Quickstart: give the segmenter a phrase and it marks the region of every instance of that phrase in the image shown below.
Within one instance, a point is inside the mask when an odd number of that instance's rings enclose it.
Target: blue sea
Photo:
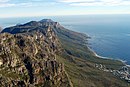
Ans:
[[[17,18],[0,18],[0,26],[2,26],[4,28],[10,26],[12,26],[18,24],[22,24],[28,22],[32,20],[36,20],[37,21],[45,18],[49,18],[53,20],[58,22],[67,28],[71,30],[72,30],[87,34],[88,35],[92,38],[90,39],[89,40],[89,47],[95,51],[98,55],[105,57],[116,59],[120,59],[124,61],[128,61],[126,63],[130,65],[130,15],[126,14],[128,15],[87,15],[69,16],[64,16],[46,17],[48,16],[40,17],[27,17],[21,18],[23,17]]]

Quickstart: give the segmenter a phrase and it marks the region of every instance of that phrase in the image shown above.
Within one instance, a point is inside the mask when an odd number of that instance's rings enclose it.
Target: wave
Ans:
[[[122,62],[125,66],[130,67],[130,65],[128,65],[126,60],[123,60],[119,58],[117,59],[112,58],[108,57],[101,56],[99,55],[93,50],[88,46],[87,45],[88,48],[94,55],[95,56],[99,58],[108,59],[113,60],[117,60]]]

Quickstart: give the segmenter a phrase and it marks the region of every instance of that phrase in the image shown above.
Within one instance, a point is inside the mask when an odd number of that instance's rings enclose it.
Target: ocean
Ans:
[[[126,61],[126,63],[130,65],[130,15],[126,14],[128,15],[86,15],[68,16],[61,16],[49,17],[45,16],[41,17],[31,17],[7,18],[0,18],[0,26],[2,26],[4,28],[10,26],[16,25],[17,24],[21,24],[34,20],[38,21],[44,19],[44,18],[48,18],[58,22],[67,28],[71,30],[87,34],[88,35],[92,38],[90,39],[89,40],[89,47],[93,50],[99,55],[105,57],[115,59],[120,59],[124,61]]]

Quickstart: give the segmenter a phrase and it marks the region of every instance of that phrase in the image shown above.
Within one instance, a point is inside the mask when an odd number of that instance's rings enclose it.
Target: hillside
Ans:
[[[112,72],[108,72],[113,70],[117,70],[121,69],[124,65],[121,61],[108,59],[104,59],[96,57],[92,51],[87,47],[87,39],[89,38],[87,35],[69,30],[60,25],[58,22],[55,22],[50,19],[44,19],[40,21],[32,21],[22,25],[18,25],[11,27],[6,28],[1,32],[0,37],[1,38],[0,43],[0,66],[1,64],[0,70],[1,78],[0,80],[1,86],[15,86],[19,85],[24,86],[53,87],[73,87],[71,86],[78,87],[129,87],[129,84],[124,80],[116,76],[114,76]],[[104,70],[110,70],[107,72]]]
[[[51,86],[60,87],[72,87],[70,83],[66,73],[64,69],[64,65],[56,60],[56,56],[55,53],[59,53],[61,50],[61,46],[60,48],[59,42],[51,28],[47,27],[42,33],[36,31],[33,31],[29,33],[25,34],[14,34],[16,35],[7,34],[5,33],[0,35],[1,40],[0,41],[0,75],[1,73],[0,82],[0,86],[9,87],[11,86],[12,87],[16,86],[21,87],[30,87],[35,86],[40,87],[38,86],[49,87],[53,87]],[[43,34],[44,31],[45,34]]]

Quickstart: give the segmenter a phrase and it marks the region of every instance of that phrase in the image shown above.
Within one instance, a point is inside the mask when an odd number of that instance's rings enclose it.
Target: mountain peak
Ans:
[[[42,20],[38,22],[55,22],[53,20],[49,19],[42,19]]]
[[[55,22],[50,19],[43,19],[40,21],[31,21],[27,23],[20,25],[18,25],[6,28],[3,30],[2,29],[2,33],[7,32],[13,34],[19,33],[23,33],[31,31],[39,30],[43,30],[50,26],[52,28],[57,28],[62,26],[57,22]]]

